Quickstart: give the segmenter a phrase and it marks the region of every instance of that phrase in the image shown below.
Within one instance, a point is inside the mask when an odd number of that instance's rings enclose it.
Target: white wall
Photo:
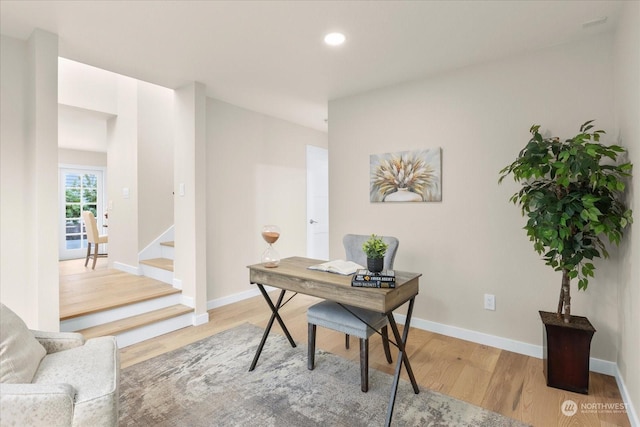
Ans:
[[[109,120],[107,126],[107,137],[108,141],[107,160],[109,173],[107,184],[109,219],[109,266],[113,267],[115,262],[130,266],[137,266],[138,262],[138,162],[138,110],[137,81],[124,76],[118,76],[116,96],[118,108],[117,116]]]
[[[195,323],[209,320],[206,311],[206,282],[207,258],[206,231],[209,226],[206,205],[206,89],[202,83],[193,82],[175,90],[175,120],[174,129],[175,133],[174,150],[175,155],[174,172],[174,187],[176,194],[174,205],[175,230],[175,246],[174,279],[181,282],[183,299],[187,297],[189,305],[195,308]]]
[[[57,61],[58,55],[58,36],[42,30],[34,30],[27,43],[28,56],[27,113],[27,160],[25,167],[27,186],[26,191],[30,207],[24,214],[27,218],[27,240],[30,246],[27,254],[31,259],[31,265],[28,272],[22,272],[32,281],[29,285],[36,289],[37,322],[38,328],[56,331],[59,327],[59,318],[58,265],[57,261],[58,249],[58,218],[52,214],[51,207],[58,203],[57,166],[58,134],[57,93],[58,71]]]
[[[1,78],[2,138],[1,228],[2,244],[0,287],[2,301],[20,315],[31,328],[57,330],[59,322],[57,215],[51,215],[57,204],[57,36],[37,29],[25,43],[2,36]]]
[[[107,157],[106,153],[90,151],[78,150],[59,148],[58,151],[58,160],[60,164],[71,165],[84,165],[91,166],[106,167],[107,163]]]
[[[614,68],[616,127],[618,131],[616,135],[624,146],[628,147],[630,160],[635,166],[633,180],[629,188],[629,203],[634,212],[635,224],[629,229],[629,233],[621,249],[622,257],[620,264],[620,279],[618,305],[620,332],[616,343],[619,349],[617,361],[621,374],[628,389],[628,393],[634,405],[636,414],[635,425],[640,425],[637,414],[640,407],[640,332],[640,273],[640,233],[637,229],[640,225],[640,51],[638,43],[640,39],[640,2],[626,2],[615,40]]]
[[[139,245],[138,249],[142,250],[160,235],[173,225],[174,202],[173,189],[174,150],[173,139],[173,113],[174,91],[163,87],[144,82],[138,81],[138,182],[139,196],[138,201]]]
[[[281,237],[274,246],[282,257],[306,254],[306,145],[327,146],[327,134],[241,108],[213,99],[207,99],[207,207],[208,301],[256,288],[249,285],[247,265],[260,262],[260,256],[267,246],[260,236],[262,225],[275,224],[281,227]]]
[[[341,237],[346,233],[395,235],[400,241],[395,268],[423,273],[420,294],[416,301],[414,317],[535,345],[542,345],[542,327],[537,310],[555,311],[562,277],[541,262],[522,228],[525,223],[518,208],[507,201],[517,187],[511,180],[497,185],[498,171],[513,160],[530,137],[528,130],[532,124],[540,124],[544,130],[563,137],[575,136],[581,123],[597,118],[596,125],[614,134],[611,36],[601,36],[584,42],[564,45],[501,61],[466,68],[425,79],[333,101],[329,104],[330,229],[330,251],[332,259],[343,255]],[[442,203],[399,204],[369,203],[369,154],[442,146],[443,198]],[[612,252],[614,259],[609,265],[597,262],[597,277],[586,292],[573,291],[572,314],[588,316],[598,331],[593,341],[591,356],[615,362],[618,349],[617,284],[617,251]],[[483,293],[496,294],[496,311],[483,310]]]
[[[58,113],[58,143],[59,147],[76,150],[101,152],[106,153],[107,147],[107,120],[111,117],[103,113],[97,113],[93,111],[69,106],[63,104],[59,104]]]
[[[24,165],[26,161],[25,145],[26,135],[26,127],[25,106],[27,102],[25,90],[27,70],[27,42],[0,35],[0,132],[0,300],[20,315],[31,327],[35,327],[37,316],[33,309],[34,293],[25,281],[23,274],[30,265],[26,253],[29,242],[25,239],[25,228],[28,222],[24,214],[28,208],[25,195],[25,176]]]
[[[118,113],[117,91],[118,81],[118,75],[114,73],[64,58],[59,58],[58,62],[59,68],[59,76],[58,87],[60,104],[78,107],[87,110],[104,113],[108,115],[114,115]]]

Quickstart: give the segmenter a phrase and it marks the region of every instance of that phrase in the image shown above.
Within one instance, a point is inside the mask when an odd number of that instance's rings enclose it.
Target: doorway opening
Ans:
[[[307,145],[306,150],[307,180],[307,257],[317,259],[325,260],[329,258],[329,238],[328,234],[329,228],[328,185],[328,150],[324,148]]]
[[[82,258],[86,256],[87,244],[87,239],[85,226],[82,220],[82,212],[86,210],[91,212],[96,216],[98,229],[101,230],[108,225],[103,203],[104,199],[104,168],[76,167],[60,167],[60,204],[59,260],[64,260]]]

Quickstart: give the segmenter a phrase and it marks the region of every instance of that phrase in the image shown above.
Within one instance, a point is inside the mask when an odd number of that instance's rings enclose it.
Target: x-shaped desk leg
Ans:
[[[415,297],[410,299],[410,300],[402,337],[401,337],[392,312],[388,313],[387,316],[396,341],[399,352],[395,372],[390,399],[388,407],[387,416],[385,426],[390,426],[395,402],[400,375],[403,363],[410,379],[415,394],[419,394],[419,388],[416,381],[406,352],[405,345],[407,340],[413,308]]]
[[[273,324],[274,320],[277,320],[289,341],[295,349],[296,345],[291,336],[283,321],[278,313],[279,307],[280,309],[286,290],[281,290],[277,303],[274,305],[271,299],[262,284],[256,284],[270,308],[272,312],[272,314],[266,328],[251,365],[249,371],[253,371],[254,370],[260,355]]]

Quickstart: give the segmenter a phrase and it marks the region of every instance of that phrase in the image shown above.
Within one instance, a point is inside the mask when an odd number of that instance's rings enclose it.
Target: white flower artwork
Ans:
[[[429,149],[370,155],[370,202],[438,202],[442,201],[441,182],[441,148]]]

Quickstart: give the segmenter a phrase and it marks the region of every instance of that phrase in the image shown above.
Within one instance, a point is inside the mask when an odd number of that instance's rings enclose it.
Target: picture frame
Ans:
[[[370,155],[370,202],[442,202],[441,179],[441,147]]]

